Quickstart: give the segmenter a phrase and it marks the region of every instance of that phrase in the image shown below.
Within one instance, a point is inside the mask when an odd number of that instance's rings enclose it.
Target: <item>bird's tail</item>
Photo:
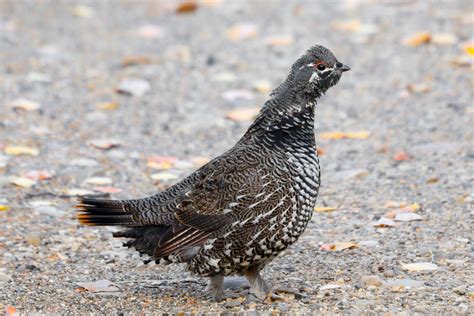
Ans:
[[[127,201],[98,199],[85,197],[80,197],[75,207],[78,213],[77,218],[82,224],[92,226],[135,226],[139,225],[133,218],[133,213],[129,210]]]

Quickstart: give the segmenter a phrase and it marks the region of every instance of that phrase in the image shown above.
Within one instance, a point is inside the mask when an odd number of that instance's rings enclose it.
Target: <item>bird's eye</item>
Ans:
[[[326,66],[323,64],[321,63],[316,66],[318,70],[322,71],[326,69]]]

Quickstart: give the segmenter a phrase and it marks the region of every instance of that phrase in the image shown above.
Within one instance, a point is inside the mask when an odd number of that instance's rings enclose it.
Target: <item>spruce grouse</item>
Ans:
[[[114,233],[114,237],[122,237],[131,239],[123,245],[131,247],[157,261],[187,263],[187,269],[198,275],[210,277],[209,291],[217,301],[223,297],[223,277],[234,274],[244,274],[252,288],[261,294],[269,292],[269,288],[260,275],[261,269],[280,253],[296,241],[305,229],[312,215],[320,184],[320,170],[314,135],[314,113],[317,99],[340,80],[341,74],[351,69],[337,60],[329,50],[321,46],[314,46],[295,62],[286,80],[273,91],[254,122],[234,147],[205,165],[165,191],[147,198],[127,200],[107,200],[84,197],[80,199],[77,205],[79,221],[86,225],[112,225],[128,227],[124,230]]]

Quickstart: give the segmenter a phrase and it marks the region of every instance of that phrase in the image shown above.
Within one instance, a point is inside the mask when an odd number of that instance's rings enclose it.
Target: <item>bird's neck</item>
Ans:
[[[279,95],[277,94],[267,101],[256,119],[246,133],[244,137],[254,135],[261,135],[275,133],[290,135],[298,134],[300,135],[309,134],[314,138],[314,111],[316,103],[316,98],[304,99],[295,94],[291,94]]]

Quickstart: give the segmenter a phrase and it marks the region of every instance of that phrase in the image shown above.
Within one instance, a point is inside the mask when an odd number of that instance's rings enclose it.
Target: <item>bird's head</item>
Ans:
[[[350,70],[348,66],[338,61],[331,51],[324,47],[318,45],[311,48],[300,58],[293,64],[291,71],[285,83],[287,89],[290,88],[299,94],[303,94],[306,98],[313,99],[322,95],[332,86],[337,84],[343,72]]]

